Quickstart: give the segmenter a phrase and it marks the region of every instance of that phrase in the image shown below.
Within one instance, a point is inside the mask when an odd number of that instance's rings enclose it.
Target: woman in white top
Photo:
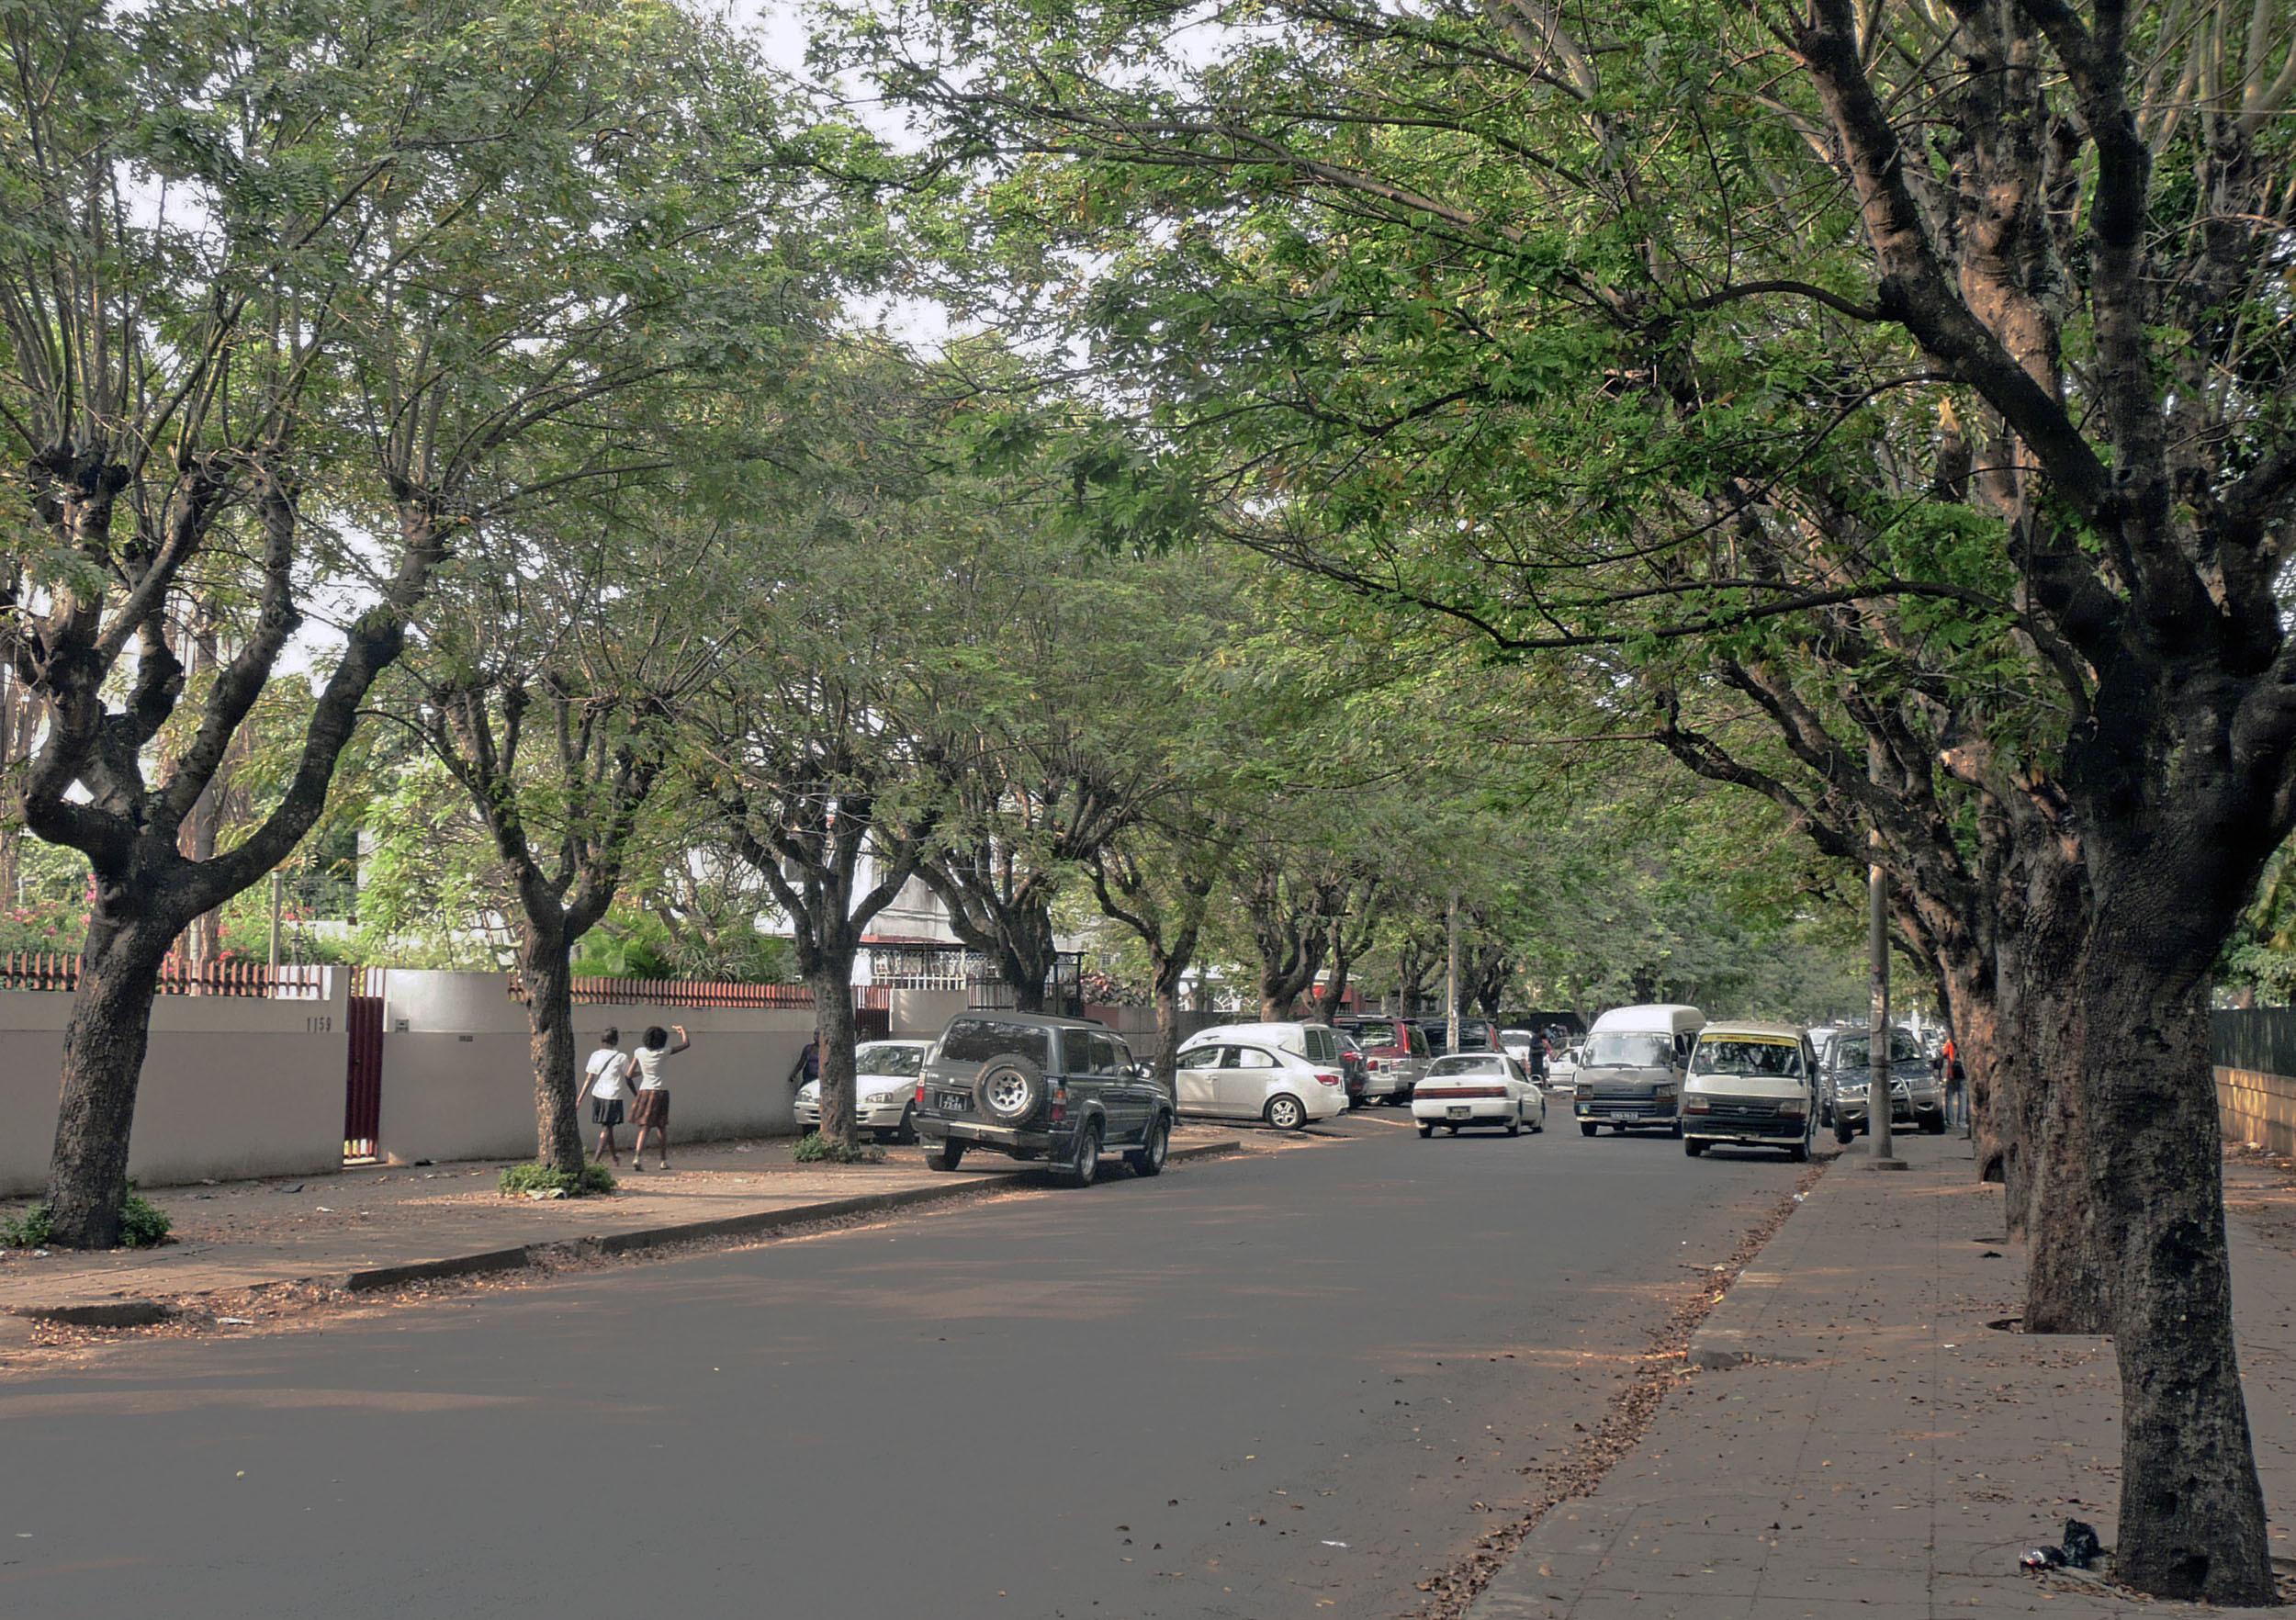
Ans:
[[[636,1075],[636,1102],[632,1117],[636,1131],[631,1168],[635,1171],[642,1169],[641,1158],[646,1135],[650,1129],[657,1136],[658,1169],[667,1171],[667,1128],[670,1111],[670,1094],[665,1073],[667,1057],[687,1050],[691,1043],[683,1025],[673,1025],[677,1044],[669,1044],[670,1033],[658,1026],[648,1028],[639,1049],[632,1055]]]
[[[593,1120],[601,1129],[593,1157],[602,1161],[610,1157],[616,1165],[621,1163],[613,1131],[625,1118],[625,1107],[631,1096],[627,1081],[631,1058],[619,1050],[619,1029],[608,1028],[601,1034],[599,1049],[588,1059],[584,1085],[577,1098],[578,1107],[583,1094],[591,1097]]]

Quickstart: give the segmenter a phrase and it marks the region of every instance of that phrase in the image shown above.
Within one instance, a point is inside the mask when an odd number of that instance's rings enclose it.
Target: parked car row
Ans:
[[[1370,1014],[1347,1019],[1344,1029],[1302,1020],[1238,1023],[1202,1029],[1181,1045],[1174,1084],[1167,1089],[1120,1037],[1096,1022],[1019,1013],[972,1012],[951,1020],[938,1041],[875,1041],[857,1049],[857,1122],[894,1141],[922,1140],[929,1168],[951,1171],[975,1149],[1052,1164],[1080,1186],[1095,1180],[1105,1154],[1119,1153],[1141,1176],[1161,1171],[1178,1117],[1255,1120],[1294,1131],[1367,1100],[1407,1103],[1422,1137],[1477,1127],[1543,1131],[1548,1098],[1533,1067],[1507,1049],[1506,1032],[1486,1023],[1485,1047],[1435,1056],[1424,1024]],[[1568,1058],[1573,1112],[1583,1132],[1660,1130],[1683,1140],[1691,1158],[1719,1143],[1776,1147],[1805,1161],[1818,1124],[1831,1124],[1842,1141],[1865,1125],[1871,1037],[1864,1029],[1824,1030],[1823,1056],[1810,1031],[1778,1022],[1708,1023],[1696,1007],[1656,1004],[1605,1012]],[[1891,1030],[1892,1122],[1944,1130],[1941,1086],[1910,1034]],[[818,1123],[818,1083],[799,1093],[800,1123]]]

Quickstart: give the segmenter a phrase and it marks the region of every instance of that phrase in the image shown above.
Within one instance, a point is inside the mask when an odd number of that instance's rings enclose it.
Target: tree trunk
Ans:
[[[540,925],[528,918],[519,965],[527,1000],[538,1162],[562,1172],[579,1175],[585,1164],[576,1098],[576,1041],[573,1021],[568,951],[562,929]]]
[[[853,951],[823,951],[816,959],[806,976],[814,999],[816,1031],[820,1041],[819,1058],[820,1135],[829,1141],[851,1146],[858,1140],[855,1115],[855,1065],[856,1023],[851,980]]]
[[[2150,928],[2115,928],[2089,944],[2082,989],[2093,1038],[2079,1050],[2077,1073],[2092,1124],[2090,1187],[2100,1226],[2115,1242],[2113,1334],[2122,1389],[2122,1490],[2113,1573],[2122,1581],[2156,1597],[2238,1604],[2270,1604],[2275,1597],[2265,1517],[2236,1358],[2221,1180],[2221,1136],[2209,1042],[2208,962],[2174,962]]]
[[[116,1246],[125,1193],[132,1122],[160,967],[172,940],[172,930],[148,917],[121,921],[100,905],[89,926],[73,1006],[62,1037],[61,1096],[48,1190],[52,1245],[70,1249],[107,1249]]]
[[[1155,1059],[1156,1080],[1169,1090],[1176,1086],[1177,1053],[1182,1043],[1180,996],[1180,983],[1185,972],[1185,963],[1166,961],[1154,963],[1153,974],[1153,996],[1157,1041]]]
[[[1953,958],[1941,964],[1940,973],[1946,1020],[1964,1067],[1973,1148],[1980,1179],[1992,1182],[2004,1180],[2006,1141],[2001,1117],[2001,1027],[1991,962]],[[2022,1232],[2022,1210],[2010,1212],[2011,1232]]]

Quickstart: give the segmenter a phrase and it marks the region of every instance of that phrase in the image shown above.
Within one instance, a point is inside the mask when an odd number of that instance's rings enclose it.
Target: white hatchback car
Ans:
[[[886,1140],[905,1144],[917,1139],[911,1108],[925,1056],[932,1043],[924,1040],[888,1040],[862,1043],[856,1048],[855,1111],[857,1128],[874,1132]],[[796,1121],[802,1132],[818,1130],[821,1113],[818,1080],[806,1083],[798,1093],[795,1104]]]
[[[1176,1077],[1177,1109],[1182,1116],[1261,1119],[1278,1130],[1297,1130],[1311,1121],[1344,1114],[1347,1107],[1344,1071],[1339,1062],[1317,1063],[1267,1040],[1252,1040],[1237,1034],[1209,1030],[1191,1039],[1179,1052]]]
[[[1454,1134],[1469,1125],[1503,1127],[1510,1135],[1519,1135],[1525,1126],[1542,1132],[1546,1122],[1546,1097],[1515,1060],[1502,1053],[1467,1052],[1437,1058],[1414,1089],[1411,1107],[1421,1137],[1429,1137],[1439,1124]]]

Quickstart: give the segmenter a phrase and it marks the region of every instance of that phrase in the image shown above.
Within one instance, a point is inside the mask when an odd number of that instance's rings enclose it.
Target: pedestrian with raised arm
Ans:
[[[633,1055],[637,1077],[636,1105],[633,1119],[636,1131],[631,1168],[635,1171],[642,1170],[642,1152],[648,1130],[656,1134],[658,1171],[667,1171],[667,1130],[670,1114],[670,1092],[665,1075],[667,1058],[690,1048],[691,1042],[683,1025],[672,1025],[677,1044],[670,1045],[670,1033],[658,1026],[649,1027],[638,1050]]]
[[[630,1099],[628,1082],[631,1056],[620,1050],[618,1028],[610,1027],[602,1032],[598,1050],[588,1059],[582,1090],[577,1096],[577,1107],[585,1094],[590,1097],[593,1121],[601,1130],[592,1158],[621,1164],[613,1131],[624,1120],[625,1105]]]

